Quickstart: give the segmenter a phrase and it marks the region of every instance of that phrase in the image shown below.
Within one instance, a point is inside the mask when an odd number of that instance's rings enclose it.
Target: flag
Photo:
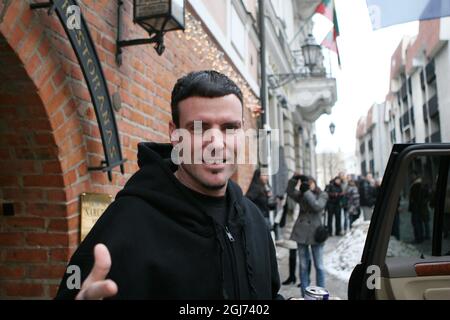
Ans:
[[[334,0],[322,0],[320,4],[317,7],[315,13],[318,13],[323,15],[328,18],[331,22],[333,22],[334,2]]]
[[[374,30],[397,24],[409,22],[417,20],[427,20],[450,16],[450,0],[370,0],[366,0],[367,5],[372,24]]]
[[[325,47],[333,51],[337,54],[339,66],[341,66],[340,57],[338,48],[337,43],[337,37],[340,35],[338,22],[335,8],[334,4],[334,0],[322,0],[320,4],[316,7],[316,13],[322,14],[330,20],[333,24],[333,28],[327,35],[322,42],[321,46]]]

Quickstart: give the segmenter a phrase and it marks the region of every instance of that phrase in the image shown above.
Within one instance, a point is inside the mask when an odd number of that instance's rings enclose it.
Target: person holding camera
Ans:
[[[305,290],[310,284],[311,261],[310,252],[311,248],[316,274],[316,286],[325,287],[325,273],[323,261],[323,249],[325,239],[321,236],[323,232],[322,218],[324,209],[328,199],[327,193],[322,191],[318,188],[315,180],[311,177],[304,175],[295,174],[288,182],[287,195],[300,204],[300,211],[291,235],[291,240],[297,241],[300,266],[301,293],[304,298]],[[300,182],[300,188],[296,191],[296,185]]]

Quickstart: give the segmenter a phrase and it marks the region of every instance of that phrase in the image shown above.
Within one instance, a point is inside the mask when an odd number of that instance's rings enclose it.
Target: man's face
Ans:
[[[226,96],[217,98],[191,97],[180,102],[179,105],[179,128],[187,130],[190,133],[191,141],[190,147],[192,163],[184,163],[180,165],[189,181],[188,182],[191,187],[199,188],[204,191],[213,190],[219,190],[225,187],[229,179],[237,169],[236,156],[242,140],[238,137],[243,135],[243,120],[242,105],[239,99],[235,95],[231,94]],[[196,138],[199,143],[194,143],[194,129],[197,124],[197,130],[200,123],[203,136]],[[234,130],[235,134],[226,139],[227,130]],[[195,154],[201,155],[200,163],[194,163]],[[171,123],[171,135],[176,126]],[[208,155],[212,155],[214,157],[212,162]],[[208,129],[210,134],[204,135]],[[223,163],[228,159],[228,163]]]

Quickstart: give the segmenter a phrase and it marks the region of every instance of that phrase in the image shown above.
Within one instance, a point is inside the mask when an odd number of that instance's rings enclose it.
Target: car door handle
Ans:
[[[441,276],[450,275],[450,262],[432,262],[428,263],[420,263],[415,265],[415,271],[417,276]]]

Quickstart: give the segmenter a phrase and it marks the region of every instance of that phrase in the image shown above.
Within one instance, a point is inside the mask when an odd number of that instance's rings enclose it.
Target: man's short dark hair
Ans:
[[[171,99],[171,105],[172,119],[175,125],[179,128],[179,104],[181,101],[191,97],[200,97],[215,98],[222,97],[233,94],[239,99],[243,106],[243,95],[239,87],[229,78],[225,75],[213,70],[207,70],[205,71],[191,72],[178,80],[173,89]]]

